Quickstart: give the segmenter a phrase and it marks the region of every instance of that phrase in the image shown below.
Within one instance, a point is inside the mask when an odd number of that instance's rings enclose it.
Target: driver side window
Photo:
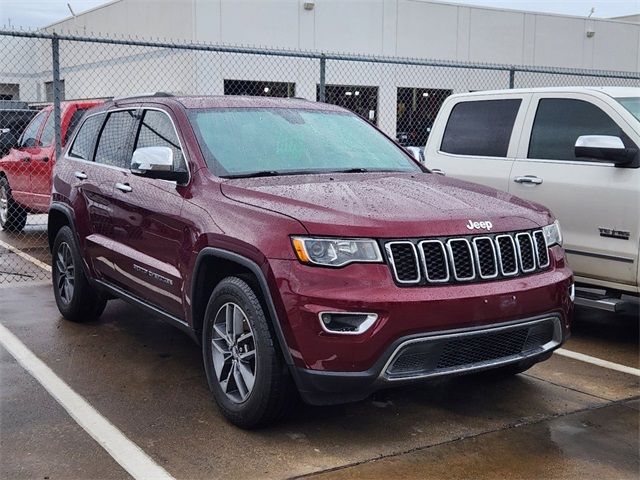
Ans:
[[[38,114],[27,127],[22,135],[20,142],[20,147],[27,148],[39,146],[38,138],[38,134],[42,125],[46,118],[48,113],[43,111]]]
[[[173,171],[187,172],[185,160],[178,137],[171,120],[166,113],[156,110],[146,110],[143,117],[137,139],[135,149],[150,147],[169,147],[173,152]]]
[[[578,137],[586,135],[602,135],[620,137],[626,144],[630,141],[618,124],[597,106],[584,100],[560,98],[543,98],[539,102],[531,134],[528,157],[532,159],[564,160],[569,161],[603,161],[576,157],[575,152],[575,144]]]

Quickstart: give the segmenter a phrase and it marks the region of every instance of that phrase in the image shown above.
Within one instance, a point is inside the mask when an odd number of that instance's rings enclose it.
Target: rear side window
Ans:
[[[173,150],[174,168],[177,171],[186,171],[185,161],[175,129],[168,115],[160,111],[154,110],[147,110],[144,115],[140,128],[135,149],[139,148],[159,146],[171,148]]]
[[[589,161],[589,159],[575,157],[575,144],[578,137],[584,135],[609,135],[621,137],[626,141],[626,136],[615,122],[604,112],[598,107],[589,102],[581,100],[553,98],[553,99],[540,99],[538,106],[532,130],[528,154],[528,158],[576,161]]]
[[[101,133],[96,150],[95,158],[95,162],[111,166],[128,169],[130,167],[131,155],[131,136],[137,120],[135,111],[131,110],[114,112],[109,115]]]
[[[63,141],[63,145],[65,145],[68,139],[75,129],[79,123],[87,109],[85,108],[80,108],[75,111],[72,116],[67,127]]]
[[[49,115],[41,134],[40,144],[44,146],[48,146],[53,143],[54,135],[54,115],[53,110]]]
[[[506,99],[502,100],[487,100],[467,102],[461,102],[455,105],[450,115],[444,134],[440,150],[450,154],[496,157],[506,157],[515,120],[521,103],[521,99]]]
[[[82,125],[69,152],[70,157],[86,160],[91,160],[92,150],[97,136],[104,120],[105,114],[97,114],[89,117]]]

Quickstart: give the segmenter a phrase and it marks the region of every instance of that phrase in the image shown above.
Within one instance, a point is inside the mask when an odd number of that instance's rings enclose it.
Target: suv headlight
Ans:
[[[553,224],[543,227],[543,232],[547,246],[549,247],[553,245],[562,245],[563,241],[560,226],[557,219]]]
[[[382,262],[382,256],[378,245],[376,241],[372,239],[346,239],[301,237],[297,236],[292,238],[293,246],[297,257],[301,263],[335,267],[340,267],[352,263],[358,262],[375,263]]]

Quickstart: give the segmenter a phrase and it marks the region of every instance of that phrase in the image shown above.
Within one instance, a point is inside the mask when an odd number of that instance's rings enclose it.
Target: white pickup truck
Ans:
[[[479,92],[449,96],[443,104],[434,124],[424,152],[426,166],[435,172],[491,186],[549,207],[559,219],[564,235],[564,245],[579,286],[592,287],[578,292],[580,303],[613,311],[623,308],[623,294],[638,296],[640,279],[640,88],[594,87],[542,88]]]

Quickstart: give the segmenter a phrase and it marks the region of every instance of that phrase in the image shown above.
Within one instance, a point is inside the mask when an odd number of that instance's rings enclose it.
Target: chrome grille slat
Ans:
[[[486,279],[496,278],[498,275],[498,265],[495,245],[490,237],[475,237],[472,241],[479,274],[481,278]],[[486,250],[487,246],[490,250],[490,254]],[[489,268],[489,273],[485,272]]]
[[[550,260],[549,253],[544,234],[541,230],[533,232],[533,238],[535,245],[535,250],[539,268],[546,268],[550,264]]]
[[[501,271],[503,276],[513,276],[518,274],[518,263],[515,242],[512,236],[508,235],[497,235],[495,239],[498,249],[498,253]],[[512,263],[514,268],[505,268],[505,265],[509,265]]]
[[[447,249],[449,254],[449,258],[455,279],[459,281],[469,281],[475,279],[475,268],[472,249],[469,241],[463,238],[455,238],[447,241]]]
[[[529,233],[522,232],[515,235],[516,241],[516,246],[521,270],[525,273],[530,273],[536,269],[536,265],[533,240]]]
[[[422,264],[427,281],[434,283],[441,283],[448,282],[450,278],[449,263],[447,259],[447,251],[443,242],[439,240],[427,240],[419,243],[419,251]]]
[[[400,283],[407,284],[412,284],[419,283],[421,278],[417,252],[415,245],[409,241],[396,241],[387,243],[385,246],[396,280]],[[409,258],[412,258],[413,266],[409,265]]]
[[[395,279],[399,284],[409,285],[483,281],[498,278],[505,278],[534,273],[547,267],[552,263],[542,230],[516,232],[505,234],[488,234],[475,236],[455,237],[446,239],[396,240],[385,243],[385,249],[390,266]]]

